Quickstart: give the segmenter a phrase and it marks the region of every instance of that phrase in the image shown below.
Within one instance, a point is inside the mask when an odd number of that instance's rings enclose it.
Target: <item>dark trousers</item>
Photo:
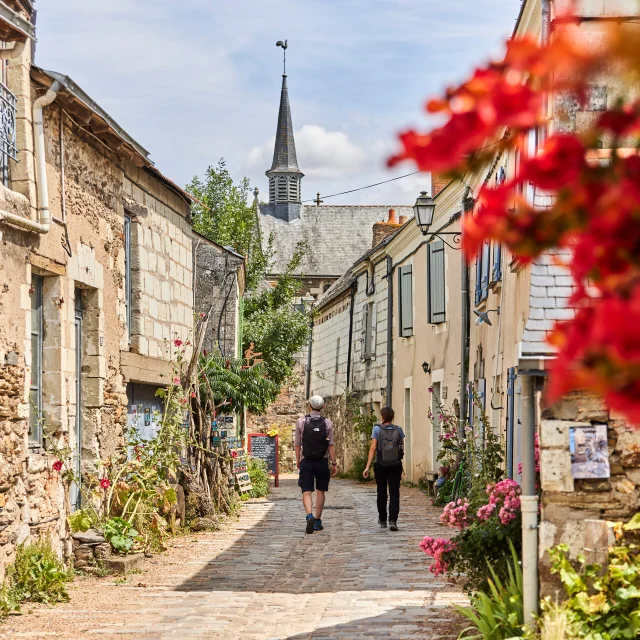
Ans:
[[[376,462],[374,470],[377,487],[377,506],[380,520],[387,521],[387,485],[389,496],[389,521],[397,521],[400,503],[400,485],[403,468],[401,464],[393,467],[383,467]]]

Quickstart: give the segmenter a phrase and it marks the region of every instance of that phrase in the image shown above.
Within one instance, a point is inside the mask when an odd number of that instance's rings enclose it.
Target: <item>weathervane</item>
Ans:
[[[284,59],[283,60],[283,75],[286,75],[286,50],[288,47],[288,42],[286,39],[284,42],[280,41],[279,40],[276,44],[277,47],[282,47]]]

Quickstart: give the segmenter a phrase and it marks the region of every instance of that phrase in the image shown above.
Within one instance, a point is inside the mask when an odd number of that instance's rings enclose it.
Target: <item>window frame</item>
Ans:
[[[125,297],[126,319],[128,343],[131,344],[132,334],[132,305],[133,307],[132,285],[131,232],[132,216],[126,212],[124,215],[124,243],[125,265]]]
[[[43,301],[44,276],[33,274],[31,285],[32,290],[31,297],[31,325],[30,329],[31,351],[31,377],[29,391],[29,402],[30,402],[28,439],[30,446],[43,446],[43,431],[42,427],[43,411],[43,369],[44,324]],[[33,326],[34,312],[36,319],[36,327]],[[35,349],[35,377],[34,374],[34,347]],[[33,392],[35,392],[35,402],[32,401]],[[35,414],[36,423],[31,422]]]

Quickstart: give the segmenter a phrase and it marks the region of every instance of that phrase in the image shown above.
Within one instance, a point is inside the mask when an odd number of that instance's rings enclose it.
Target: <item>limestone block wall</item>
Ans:
[[[155,184],[143,170],[138,170],[136,179],[127,174],[124,178],[124,211],[131,216],[132,284],[133,303],[130,347],[135,353],[156,358],[170,360],[175,352],[173,341],[177,338],[186,342],[193,328],[192,244],[190,224],[184,212],[185,203],[176,196],[164,193],[161,200],[160,190],[168,191]],[[127,336],[123,336],[123,350],[128,350]]]
[[[547,549],[561,543],[568,543],[572,559],[585,550],[586,520],[628,521],[638,510],[640,491],[640,432],[609,413],[602,401],[589,394],[577,392],[569,395],[556,405],[542,408],[539,436],[540,446],[541,514],[539,548],[541,594],[554,596],[560,587],[556,576],[550,575]],[[574,427],[604,423],[607,427],[610,479],[573,479],[569,446],[569,428]]]

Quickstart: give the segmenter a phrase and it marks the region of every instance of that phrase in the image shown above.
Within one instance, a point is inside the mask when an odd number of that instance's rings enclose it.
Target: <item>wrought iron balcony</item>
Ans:
[[[9,158],[17,160],[16,133],[16,109],[17,101],[16,97],[4,84],[0,82],[0,174],[5,185],[8,185],[9,175]]]

